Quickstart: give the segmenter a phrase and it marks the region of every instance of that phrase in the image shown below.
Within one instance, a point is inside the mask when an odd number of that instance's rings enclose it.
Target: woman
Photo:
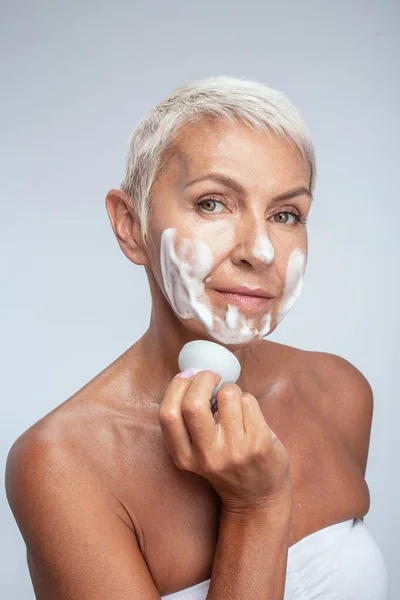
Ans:
[[[325,353],[307,352],[267,340],[301,292],[307,253],[307,221],[315,179],[315,161],[312,143],[299,113],[283,95],[255,82],[221,77],[195,82],[177,90],[143,119],[133,134],[125,179],[120,189],[111,190],[106,197],[107,210],[118,243],[129,260],[145,267],[153,297],[150,327],[132,347],[72,397],[25,432],[11,447],[7,464],[7,493],[13,513],[26,543],[28,564],[37,599],[69,600],[192,599],[208,600],[346,598],[367,600],[388,598],[386,570],[381,554],[362,520],[369,509],[369,494],[365,479],[373,405],[371,389],[363,375],[345,359]],[[178,355],[184,344],[196,338],[215,342],[229,348],[241,362],[241,374],[236,384],[224,384],[217,395],[218,414],[212,415],[209,400],[220,376],[210,371],[178,375]]]

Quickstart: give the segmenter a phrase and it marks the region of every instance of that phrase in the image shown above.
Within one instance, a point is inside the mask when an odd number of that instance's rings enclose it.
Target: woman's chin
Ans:
[[[253,320],[254,324],[254,330],[247,333],[239,327],[233,328],[229,328],[218,319],[213,322],[214,327],[209,329],[198,319],[193,318],[189,319],[184,319],[180,318],[181,323],[190,339],[199,339],[209,341],[220,344],[230,349],[237,349],[253,347],[261,342],[271,334],[276,328],[277,324],[276,319],[273,313],[269,327],[266,327],[266,315],[264,314]]]

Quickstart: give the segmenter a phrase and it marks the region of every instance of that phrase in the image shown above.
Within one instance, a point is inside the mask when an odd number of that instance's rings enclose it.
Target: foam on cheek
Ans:
[[[226,322],[229,329],[236,329],[234,328],[238,325],[239,319],[239,312],[238,307],[230,305],[228,305],[228,309],[226,312]]]
[[[197,238],[186,239],[182,238],[178,249],[176,249],[176,229],[170,228],[163,231],[161,238],[161,270],[166,294],[175,313],[183,319],[198,319],[206,329],[217,341],[227,344],[234,344],[250,342],[254,337],[263,338],[270,330],[272,315],[268,314],[263,317],[260,331],[256,328],[253,320],[240,313],[238,307],[229,305],[222,318],[215,314],[215,308],[211,304],[205,292],[204,281],[210,281],[209,273],[213,270],[213,257],[210,249],[206,242]]]
[[[269,334],[271,327],[272,315],[268,312],[263,318],[261,325],[261,329],[258,335],[260,339],[265,337]]]
[[[163,231],[161,238],[161,269],[166,293],[175,312],[183,319],[199,318],[209,330],[213,327],[213,315],[200,300],[204,293],[203,280],[211,270],[213,261],[211,250],[205,242],[196,238],[191,240],[183,239],[178,253],[175,249],[176,230],[172,228]]]
[[[284,317],[293,306],[300,294],[304,283],[304,275],[306,264],[306,255],[297,247],[290,255],[288,263],[286,277],[284,293],[280,305],[277,316],[277,324],[281,322]]]

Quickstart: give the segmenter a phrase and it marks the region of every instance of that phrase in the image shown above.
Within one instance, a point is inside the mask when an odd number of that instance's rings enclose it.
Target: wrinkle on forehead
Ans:
[[[219,169],[236,179],[254,196],[266,197],[278,194],[285,190],[303,186],[308,189],[311,175],[310,167],[293,141],[267,130],[257,130],[242,122],[232,123],[216,118],[204,119],[183,126],[172,139],[167,151],[168,159],[168,176],[171,177],[179,193],[183,193],[183,188],[187,181],[196,177],[206,175],[209,169]]]

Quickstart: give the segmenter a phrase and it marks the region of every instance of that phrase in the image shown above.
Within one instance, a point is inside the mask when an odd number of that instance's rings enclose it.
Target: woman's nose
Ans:
[[[257,230],[254,234],[243,232],[243,235],[240,240],[236,245],[232,253],[232,259],[235,264],[247,263],[258,271],[263,269],[274,261],[275,257],[275,249],[268,235],[265,231],[261,231]]]

